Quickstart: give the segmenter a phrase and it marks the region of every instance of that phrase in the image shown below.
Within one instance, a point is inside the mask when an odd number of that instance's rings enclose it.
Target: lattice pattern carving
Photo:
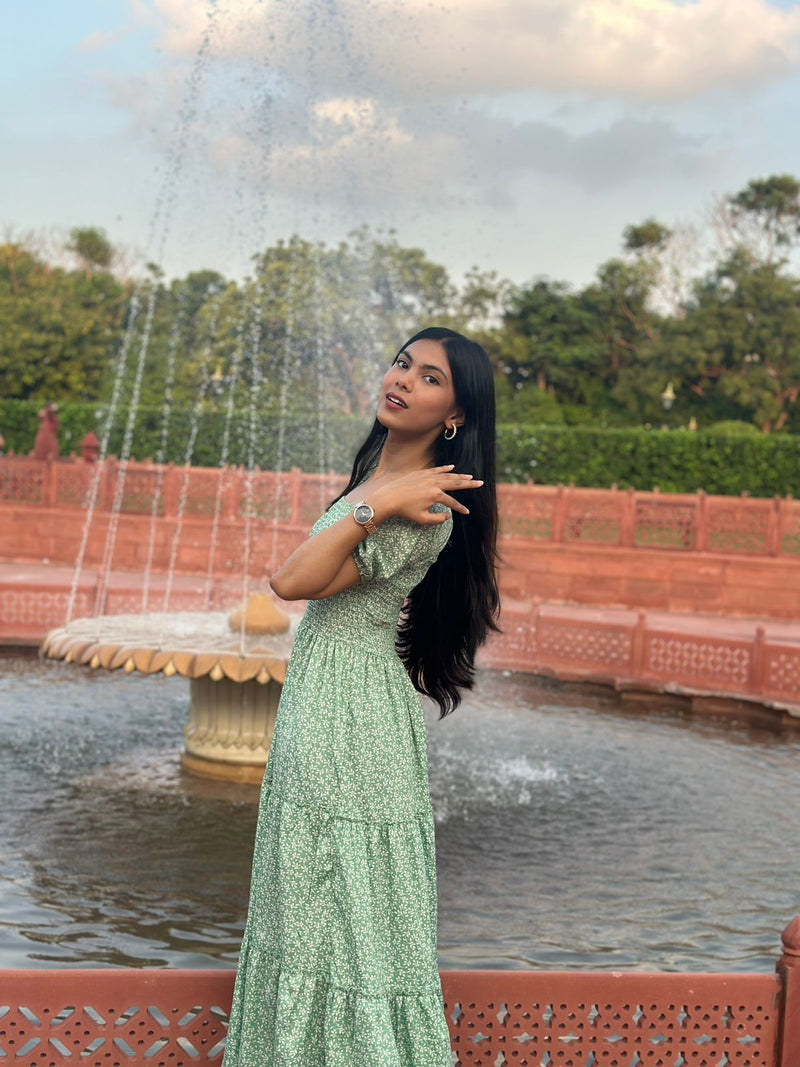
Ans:
[[[30,461],[10,461],[6,460],[0,463],[0,499],[12,502],[34,504],[43,504],[45,500],[45,480],[46,464]]]
[[[315,477],[306,475],[302,481],[302,486],[299,497],[299,522],[309,525],[313,524],[332,499],[342,491],[347,483],[344,479],[328,476],[319,476]]]
[[[139,469],[129,467],[125,473],[120,510],[127,513],[146,514],[152,514],[155,506],[155,514],[162,515],[164,511],[163,486],[161,482],[157,468]],[[116,484],[113,491],[116,495]],[[120,472],[118,477],[123,477]]]
[[[594,495],[587,500],[584,496],[570,499],[567,508],[565,532],[565,541],[582,543],[619,544],[621,539],[621,503],[616,496],[606,497]]]
[[[497,998],[487,1002],[447,1003],[456,1067],[588,1067],[764,1067],[771,1067],[774,1044],[774,1013],[768,997],[758,1004],[699,1001],[688,996],[685,1001],[560,999],[555,995],[552,1000],[514,1003]]]
[[[781,552],[788,555],[800,555],[800,503],[783,501],[781,505],[782,522],[781,535]]]
[[[649,640],[648,670],[657,675],[683,681],[697,680],[712,686],[745,688],[749,680],[752,651],[750,647],[729,642],[705,640],[694,638],[661,637],[655,636]]]
[[[750,554],[765,554],[768,550],[768,530],[771,502],[758,500],[738,501],[732,504],[724,500],[710,498],[709,503],[709,520],[708,549],[713,552],[724,552]]]
[[[777,975],[720,975],[483,971],[444,971],[441,978],[456,1067],[776,1067],[779,985]],[[220,1063],[233,984],[232,971],[0,971],[0,1061],[52,1067],[77,1062],[123,1067],[136,1062],[158,1067]]]
[[[635,524],[634,543],[637,547],[663,549],[693,550],[696,544],[697,526],[697,508],[694,502],[676,503],[666,499],[644,499],[638,498],[635,507]]]
[[[537,540],[551,540],[553,532],[556,497],[554,493],[547,494],[528,492],[524,494],[506,492],[502,496],[502,503],[500,511],[500,535]]]
[[[108,594],[107,610],[114,615],[129,614],[135,615],[143,611],[142,591],[136,589],[124,590],[114,588]],[[181,590],[172,588],[167,608],[171,611],[202,611],[208,608],[208,597],[202,589],[194,590]],[[163,587],[158,586],[150,588],[147,608],[151,611],[162,610],[164,592]],[[79,617],[76,611],[74,616]]]
[[[530,666],[531,659],[535,654],[537,649],[536,636],[536,629],[529,618],[517,618],[512,621],[512,617],[506,616],[503,627],[503,640],[504,662],[512,662],[524,669]]]
[[[273,472],[255,472],[249,482],[247,472],[242,470],[240,477],[238,512],[240,516],[266,520],[291,521],[292,494],[291,475],[279,475]]]
[[[772,652],[769,656],[767,671],[767,691],[771,694],[787,695],[800,703],[800,649],[787,650],[778,652]]]
[[[39,625],[43,628],[63,623],[67,610],[70,592],[61,592],[32,589],[18,589],[9,588],[0,591],[0,617],[5,625],[12,623],[18,623],[26,626]],[[76,614],[88,614],[91,610],[91,596],[80,591],[76,596],[74,610]]]
[[[32,1009],[24,1004],[0,1006],[0,1060],[34,1065],[45,1064],[49,1067],[76,1062],[121,1067],[145,1062],[156,1067],[173,1067],[177,1064],[221,1062],[227,1023],[226,1012],[220,1006],[189,1004],[182,1007],[101,999],[93,999],[93,1003],[81,1005],[80,989],[75,989],[77,996],[70,1003]]]
[[[94,467],[83,463],[70,463],[56,466],[55,500],[56,506],[63,507],[82,508],[87,506],[89,494],[95,472]]]
[[[627,668],[630,664],[632,647],[632,630],[623,628],[597,625],[585,625],[542,618],[539,625],[538,653],[541,658],[562,661],[575,661],[583,665],[588,663],[613,665]]]
[[[196,468],[191,468],[188,472],[184,469],[177,472],[177,498],[174,505],[179,513],[183,508],[183,514],[193,516],[213,517],[218,509],[221,514],[224,507],[224,489],[231,479],[231,472]]]

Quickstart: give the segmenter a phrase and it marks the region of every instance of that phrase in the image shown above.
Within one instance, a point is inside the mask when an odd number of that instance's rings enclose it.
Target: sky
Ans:
[[[401,244],[420,247],[458,279],[473,265],[522,283],[544,276],[582,286],[619,250],[624,227],[653,216],[685,233],[684,254],[708,227],[714,202],[755,178],[777,173],[800,175],[800,2],[770,0],[95,0],[33,0],[6,6],[0,50],[3,164],[0,168],[0,219],[6,240],[33,232],[55,243],[74,226],[101,226],[132,264],[157,261],[170,276],[205,267],[240,276],[257,249],[293,234],[334,243],[361,226],[394,231]]]

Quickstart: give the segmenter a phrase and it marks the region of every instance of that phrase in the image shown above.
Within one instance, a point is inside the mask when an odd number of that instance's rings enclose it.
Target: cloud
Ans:
[[[81,40],[77,46],[78,51],[91,52],[104,51],[112,47],[120,40],[132,34],[141,25],[156,22],[156,13],[147,6],[147,0],[129,0],[130,17],[126,23],[110,31],[96,31],[89,34]]]
[[[622,118],[584,134],[574,135],[549,122],[517,122],[454,106],[392,108],[363,99],[332,99],[312,105],[307,112],[289,107],[273,109],[268,126],[254,123],[234,131],[231,123],[222,123],[223,132],[211,136],[203,154],[218,171],[243,172],[251,183],[264,183],[271,191],[307,201],[327,203],[357,211],[445,210],[478,204],[501,210],[513,208],[528,186],[543,178],[559,180],[587,191],[599,191],[643,180],[692,179],[708,168],[708,148],[701,139],[682,134],[665,120]]]
[[[82,39],[78,46],[78,50],[87,52],[100,51],[105,49],[111,46],[124,36],[127,32],[127,27],[122,27],[113,31],[96,31],[88,35]]]
[[[189,0],[149,0],[162,19],[161,42],[169,60],[134,79],[105,75],[113,101],[132,116],[136,129],[155,140],[168,159],[178,140],[187,147],[187,166],[211,176],[214,187],[240,183],[291,202],[341,209],[356,222],[369,215],[392,219],[403,213],[442,212],[478,205],[505,212],[529,203],[532,189],[554,180],[594,193],[642,181],[688,180],[706,173],[715,159],[705,139],[685,134],[649,104],[616,103],[600,123],[597,108],[582,105],[579,125],[521,107],[494,106],[491,95],[514,87],[530,89],[547,79],[575,89],[578,79],[601,81],[599,59],[589,71],[589,43],[604,35],[615,58],[605,65],[616,74],[630,74],[625,57],[649,43],[652,51],[638,57],[639,67],[655,68],[654,51],[665,56],[674,45],[666,32],[659,37],[653,22],[644,36],[643,20],[725,13],[715,0],[679,6],[660,0],[595,0],[590,4],[571,0],[462,0],[456,16],[413,0],[340,0],[336,5],[305,0],[222,0],[214,8]],[[544,38],[551,44],[547,70],[521,58],[528,41],[545,52]],[[727,0],[727,10],[781,14],[761,0]],[[187,77],[192,58],[208,32],[211,46],[197,78]],[[479,50],[478,37],[483,43],[484,65],[471,62]],[[183,116],[185,137],[175,134],[178,117]],[[185,104],[188,88],[195,94],[190,107]]]
[[[771,81],[797,68],[799,59],[800,5],[785,9],[768,0],[457,0],[448,8],[422,0],[341,0],[335,5],[306,0],[222,0],[210,21],[205,7],[194,0],[149,0],[151,13],[161,21],[161,45],[169,54],[192,55],[211,24],[215,56],[245,59],[265,65],[290,81],[301,80],[327,94],[440,99],[475,93],[490,95],[525,90],[570,91],[658,101],[683,99],[714,88],[746,87]]]

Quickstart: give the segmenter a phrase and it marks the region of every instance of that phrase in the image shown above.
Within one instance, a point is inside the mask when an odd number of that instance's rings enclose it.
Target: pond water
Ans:
[[[617,694],[520,675],[486,671],[459,711],[441,723],[428,714],[431,789],[437,822],[441,967],[770,971],[780,950],[780,931],[800,906],[796,844],[800,797],[800,735],[696,718],[647,704],[626,705]],[[186,680],[94,673],[18,653],[0,658],[0,967],[117,966],[232,967],[245,918],[258,789],[191,778],[179,763],[188,699]]]

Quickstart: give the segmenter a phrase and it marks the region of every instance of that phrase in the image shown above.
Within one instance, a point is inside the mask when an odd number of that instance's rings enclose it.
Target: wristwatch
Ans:
[[[366,530],[368,535],[373,534],[377,532],[377,528],[374,522],[374,509],[363,501],[358,503],[354,506],[353,515],[356,522]]]

